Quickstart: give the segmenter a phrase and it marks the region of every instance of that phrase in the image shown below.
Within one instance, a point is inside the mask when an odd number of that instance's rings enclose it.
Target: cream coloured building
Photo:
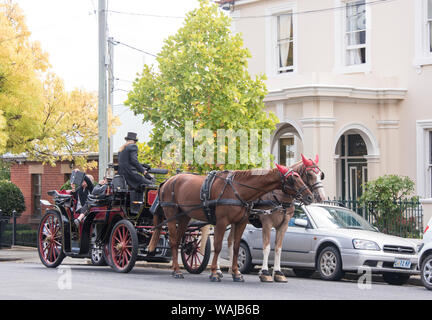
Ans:
[[[249,62],[249,71],[253,74],[266,73],[269,93],[265,100],[268,109],[276,114],[280,121],[272,140],[272,152],[280,163],[289,164],[299,159],[301,152],[312,158],[319,154],[319,165],[326,175],[325,184],[327,194],[331,197],[355,198],[360,195],[362,182],[390,173],[410,176],[416,183],[417,193],[423,198],[425,203],[432,202],[432,0],[357,0],[353,1],[337,0],[239,0],[230,5],[233,31],[242,33],[244,45],[250,49],[252,56]]]

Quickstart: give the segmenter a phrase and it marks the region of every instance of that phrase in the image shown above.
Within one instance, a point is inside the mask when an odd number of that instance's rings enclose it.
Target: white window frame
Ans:
[[[283,5],[276,6],[267,8],[265,11],[266,19],[265,23],[266,33],[266,73],[268,78],[279,77],[288,77],[297,72],[297,63],[298,59],[297,48],[297,6],[295,2],[290,2]],[[293,39],[292,41],[293,45],[293,65],[288,72],[279,73],[279,58],[277,42],[278,31],[277,24],[277,17],[283,13],[293,13],[292,17]]]
[[[415,0],[415,17],[414,15],[415,29],[414,27],[415,32],[414,36],[415,42],[415,56],[413,61],[413,65],[419,68],[424,65],[432,65],[432,53],[430,50],[430,32],[429,25],[432,21],[428,21],[428,0]]]
[[[292,72],[294,69],[294,60],[292,65],[290,66],[282,67],[279,65],[280,57],[280,46],[287,43],[292,45],[292,51],[293,49],[294,42],[293,38],[283,39],[279,39],[280,35],[279,36],[279,31],[280,27],[279,27],[281,16],[282,18],[283,14],[278,14],[276,17],[276,60],[278,65],[277,69],[277,73]],[[291,25],[293,25],[292,16],[292,12],[288,12],[291,13]],[[293,34],[293,30],[291,30],[292,32]],[[294,56],[294,51],[293,54]]]
[[[370,5],[367,0],[365,2],[365,11],[366,25],[365,27],[366,37],[364,45],[348,46],[346,42],[346,36],[347,32],[346,27],[346,6],[348,3],[358,1],[356,0],[334,0],[335,7],[342,9],[338,10],[334,10],[335,50],[335,62],[334,73],[367,73],[371,71],[371,10]],[[357,47],[365,47],[365,54],[366,62],[361,64],[351,65],[347,65],[346,60],[346,52],[349,48],[353,49]]]
[[[422,198],[432,199],[432,184],[431,179],[432,171],[432,165],[431,161],[430,156],[432,145],[432,141],[430,141],[430,133],[432,130],[432,119],[428,120],[418,120],[416,121],[417,163],[417,194]]]

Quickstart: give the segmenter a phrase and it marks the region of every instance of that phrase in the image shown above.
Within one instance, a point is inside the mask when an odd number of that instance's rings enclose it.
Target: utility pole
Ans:
[[[98,133],[99,143],[99,180],[103,178],[108,164],[108,124],[107,101],[106,61],[106,46],[107,40],[106,23],[106,0],[99,0],[98,5],[98,29],[99,51],[99,79],[98,102],[98,127],[99,135]]]
[[[108,76],[109,74],[108,83],[108,92],[109,90],[108,99],[108,105],[111,109],[111,113],[114,117],[114,111],[113,107],[114,103],[113,97],[114,87],[114,80],[115,82],[114,73],[114,67],[113,69],[114,61],[114,47],[115,43],[113,37],[109,37],[108,40],[108,51],[109,61]],[[113,146],[113,135],[110,135],[109,140],[109,163],[113,163],[113,155],[114,151]]]

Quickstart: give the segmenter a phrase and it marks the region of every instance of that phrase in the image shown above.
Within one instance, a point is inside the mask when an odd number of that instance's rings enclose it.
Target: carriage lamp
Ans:
[[[108,166],[107,170],[106,168],[105,177],[106,179],[111,180],[114,178],[114,167],[112,166]]]
[[[353,239],[352,244],[353,242],[353,246],[355,249],[364,250],[375,250],[379,251],[380,249],[380,248],[377,243],[373,242],[373,241],[358,239]]]

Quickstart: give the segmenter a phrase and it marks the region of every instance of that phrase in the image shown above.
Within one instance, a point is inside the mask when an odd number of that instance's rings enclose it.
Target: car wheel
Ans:
[[[395,285],[402,285],[408,282],[410,276],[409,274],[393,273],[389,272],[387,273],[383,273],[383,278],[388,284]]]
[[[339,280],[343,277],[344,273],[342,270],[342,261],[338,250],[333,246],[328,246],[323,249],[320,253],[318,257],[317,265],[317,269],[320,275],[321,279],[326,280],[335,281]]]
[[[315,270],[309,269],[305,269],[293,268],[293,270],[294,274],[298,277],[307,278],[311,277],[314,274]]]
[[[97,266],[106,266],[108,265],[105,259],[105,256],[103,251],[104,249],[94,247],[91,249],[91,253],[90,257],[92,265]]]
[[[432,290],[432,254],[429,254],[423,261],[421,267],[421,279],[423,284],[428,290]]]
[[[253,268],[252,260],[251,256],[250,251],[247,244],[242,241],[240,244],[238,256],[238,265],[240,273],[245,274],[249,273]]]

